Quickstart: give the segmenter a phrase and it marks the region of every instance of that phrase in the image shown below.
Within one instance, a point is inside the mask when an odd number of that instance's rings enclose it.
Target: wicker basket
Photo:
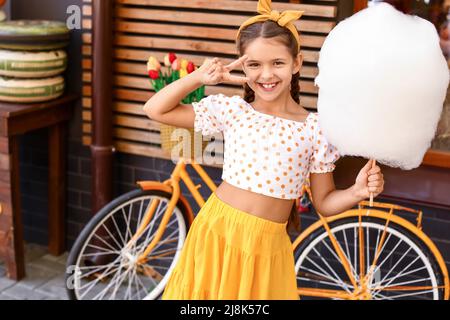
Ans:
[[[201,132],[195,132],[194,129],[190,129],[180,128],[169,125],[164,124],[160,124],[161,142],[162,149],[170,153],[171,153],[173,148],[180,144],[183,140],[184,142],[189,143],[190,149],[190,154],[184,154],[182,153],[179,155],[187,159],[193,159],[197,156],[201,156],[209,142],[210,141],[203,141],[203,138]],[[173,132],[178,129],[182,130],[174,136],[174,138],[172,141],[172,136]],[[184,145],[183,152],[189,147]],[[178,137],[178,141],[174,140]],[[184,140],[186,139],[190,139],[190,141]]]

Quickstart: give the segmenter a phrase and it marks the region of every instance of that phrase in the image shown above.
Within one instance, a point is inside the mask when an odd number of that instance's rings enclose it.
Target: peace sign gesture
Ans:
[[[222,63],[219,58],[210,59],[206,59],[202,66],[197,70],[201,75],[201,81],[203,85],[215,85],[221,83],[239,84],[240,85],[244,84],[250,80],[248,77],[243,77],[232,75],[230,72],[246,60],[249,57],[245,55],[225,66]]]

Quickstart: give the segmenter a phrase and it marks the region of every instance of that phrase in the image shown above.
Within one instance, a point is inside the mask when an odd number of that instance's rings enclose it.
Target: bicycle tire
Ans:
[[[101,225],[104,222],[118,210],[115,210],[130,201],[134,199],[138,199],[142,197],[155,196],[163,198],[170,202],[171,194],[161,190],[146,190],[138,189],[129,192],[115,199],[102,208],[85,226],[76,240],[69,254],[67,262],[66,287],[69,298],[73,300],[79,300],[75,286],[71,284],[76,276],[74,273],[80,260],[80,255],[87,246],[86,242],[91,240],[96,230],[100,230]],[[182,222],[185,230],[184,235],[183,244],[189,228],[187,212],[188,212],[181,200],[179,200],[173,212],[180,212],[182,218]],[[164,289],[163,287],[154,299],[159,299],[162,295]],[[172,261],[169,272],[176,263]],[[167,282],[168,273],[166,274],[165,278]],[[147,297],[152,294],[148,293]]]
[[[445,295],[444,291],[449,289],[445,287],[444,277],[446,276],[440,267],[435,256],[427,245],[417,235],[398,224],[390,220],[389,227],[398,232],[406,237],[419,248],[430,264],[432,271],[436,276],[436,282],[437,286],[444,286],[444,289],[439,291],[437,299],[443,299]],[[306,265],[299,259],[306,260],[304,254],[306,250],[311,250],[312,246],[314,246],[314,242],[324,237],[328,237],[325,227],[321,225],[312,232],[294,248],[294,254],[298,285],[301,289],[303,287],[299,280],[301,265]],[[354,229],[355,223],[358,224],[358,217],[348,217],[346,218],[338,219],[329,223],[329,226],[332,231],[336,231],[339,226],[344,230],[346,225]],[[379,218],[363,216],[362,219],[364,225],[377,224],[383,229],[387,221]],[[315,288],[319,288],[318,284]]]

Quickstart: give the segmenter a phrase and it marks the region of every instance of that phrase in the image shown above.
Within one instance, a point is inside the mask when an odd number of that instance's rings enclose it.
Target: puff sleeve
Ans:
[[[318,120],[315,124],[314,136],[314,140],[313,153],[310,162],[310,173],[325,173],[334,171],[335,167],[335,163],[340,157],[339,153],[336,147],[329,143],[326,139],[322,132]]]
[[[225,112],[227,107],[229,104],[229,97],[222,94],[216,95],[211,95],[202,99],[198,102],[192,102],[193,109],[195,113],[194,130],[195,132],[201,131],[203,135],[211,135],[215,133],[223,131],[224,129]]]

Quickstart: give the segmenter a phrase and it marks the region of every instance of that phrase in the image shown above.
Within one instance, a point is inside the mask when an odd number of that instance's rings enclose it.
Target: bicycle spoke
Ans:
[[[138,218],[136,224],[136,230],[138,230],[141,223],[142,216],[143,210],[142,212],[144,202],[145,200],[143,199],[140,203],[139,213]],[[147,212],[147,208],[146,211],[144,212]],[[150,204],[150,201],[149,202]],[[148,209],[148,206],[147,207]]]
[[[381,236],[380,241],[381,249],[377,246],[375,250],[374,259],[372,263],[373,265],[377,263],[380,256],[387,244],[390,239],[391,235],[391,233],[389,233],[389,235],[387,239],[385,241],[388,226],[390,221],[388,220],[387,220],[385,226],[384,224],[383,232]]]
[[[329,297],[329,298],[342,300],[343,299],[350,299],[352,295],[344,291],[330,289],[310,288],[298,288],[298,294],[306,296],[319,297]]]
[[[161,257],[157,259],[161,260],[171,260],[174,258],[170,257]]]
[[[122,206],[122,214],[126,223],[125,238],[126,242],[128,243],[129,239],[130,241],[132,237],[132,233],[130,229],[130,212],[127,216],[124,209]],[[130,206],[130,211],[131,209],[131,204]],[[130,238],[127,237],[129,236]]]
[[[109,244],[102,238],[95,233],[92,235],[94,236],[101,241],[107,245],[111,250],[116,251],[117,249],[118,248],[114,248]]]
[[[318,255],[322,262],[324,262],[328,269],[332,272],[335,277],[336,281],[344,286],[346,290],[348,289],[342,279],[338,276],[334,270],[328,263],[319,253],[315,248],[313,248],[314,252]],[[333,277],[327,272],[323,269],[318,266],[318,264],[314,263],[314,261],[308,258],[310,262],[314,264],[318,269],[325,273],[331,278]],[[322,242],[326,243],[325,241]]]
[[[97,280],[101,281],[104,278],[116,270],[118,268],[113,268],[119,265],[115,264],[114,264],[112,269],[111,269],[106,273],[103,275],[97,276]],[[88,278],[88,277],[97,273],[97,272],[98,271],[94,270],[80,276],[79,279],[80,280],[84,278]],[[84,287],[90,283],[88,282],[86,284],[81,287],[80,288],[80,289]],[[97,268],[100,269],[102,268]],[[87,281],[89,280],[85,280]]]
[[[107,276],[113,272],[115,272],[115,269],[111,269],[111,267],[110,266],[107,270],[106,269],[102,275],[101,275],[91,283],[89,282],[79,288],[80,293],[81,291],[81,289],[88,285],[90,285],[88,289],[87,288],[84,294],[80,296],[79,300],[82,300],[87,293],[103,278]]]
[[[148,288],[144,285],[142,281],[136,272],[135,274],[136,290],[138,297],[139,300],[142,300],[140,293],[142,290],[144,293],[144,299],[147,294],[147,292]],[[142,289],[139,288],[141,287]]]
[[[168,267],[154,265],[150,265],[152,268],[157,269],[155,268],[167,270],[170,268]]]
[[[105,266],[98,266],[98,270],[99,268],[100,270],[105,267],[106,267],[106,268],[103,272],[100,276],[98,276],[97,280],[99,280],[107,275],[108,274],[104,274],[113,267],[117,265],[118,262],[120,265],[120,257],[117,257],[114,261],[108,264],[107,267]],[[94,270],[89,272],[88,273],[81,276],[80,275],[80,279],[88,276],[97,272]]]
[[[125,301],[128,293],[130,298],[131,298],[131,291],[132,279],[133,275],[137,272],[136,271],[134,267],[133,269],[130,276],[129,277],[128,285],[127,289],[125,293],[124,299]]]
[[[328,245],[324,239],[323,243],[324,245],[328,250],[328,251],[332,253],[338,262],[339,261],[343,266],[343,263],[339,257],[336,254]],[[336,277],[338,277],[341,282],[344,283],[342,279],[335,273],[333,268],[326,263],[326,259],[325,261],[322,257],[320,258],[327,264],[329,268]],[[349,263],[349,264],[352,270],[352,268],[351,263]],[[337,241],[337,244],[340,248],[340,245]],[[346,257],[347,261],[349,260]],[[344,255],[345,257],[345,254]]]
[[[403,276],[408,275],[421,270],[426,269],[426,265],[422,267],[418,268],[405,273],[405,272],[400,273],[393,277],[388,281],[384,281],[386,277],[381,280],[377,285],[377,286],[385,287],[391,284],[394,280]],[[405,271],[410,268],[408,267],[411,265],[420,258],[418,257],[404,270],[402,271]],[[383,286],[382,286],[383,282],[385,282],[387,283]]]
[[[110,231],[106,224],[107,223],[103,224],[102,225],[102,226],[106,231],[110,237],[116,244],[118,248],[121,248],[122,246],[116,239],[112,233]]]
[[[346,250],[346,257],[347,261],[349,261],[350,266],[352,270],[352,272],[356,280],[358,281],[358,277],[355,270],[353,265],[351,265],[350,260],[351,262],[351,257],[349,248],[348,243],[348,242],[345,230],[342,230],[343,236],[344,234],[344,239]]]
[[[394,280],[401,277],[426,269],[426,266],[422,266],[422,267],[417,268],[407,272],[402,272],[404,273],[399,274],[399,276],[395,276],[391,278],[386,280],[386,285],[388,285],[392,283],[392,280]],[[402,271],[405,271],[409,268],[404,268],[406,269]],[[414,260],[416,261],[418,258],[418,257]],[[379,282],[382,283],[383,281]]]
[[[367,241],[366,248],[366,260],[367,264],[366,269],[368,273],[370,269],[370,243],[369,228],[366,228],[366,237]]]
[[[158,285],[153,277],[149,276],[148,276],[144,278],[150,280],[155,287]],[[151,266],[152,270],[153,269],[157,268],[157,266]],[[145,269],[146,267],[144,264],[143,268]],[[142,273],[146,274],[145,271]],[[160,268],[162,268],[161,266]]]
[[[429,276],[428,278],[420,279],[413,280],[396,283],[385,286],[378,288],[374,288],[375,290],[384,291],[400,290],[423,290],[424,286],[418,288],[422,289],[413,289],[418,287],[404,287],[402,289],[398,289],[404,285],[409,284],[426,281],[431,280],[431,279]],[[434,288],[429,286],[425,288],[427,289]]]
[[[153,227],[155,224],[155,223],[161,214],[162,214],[163,210],[159,210],[161,203],[161,201],[158,205],[158,207],[156,210],[155,218],[147,225],[142,234],[143,234],[147,233],[146,237],[143,243],[149,243],[147,242],[152,232],[153,228]],[[165,211],[167,206],[164,206],[164,213]],[[136,242],[138,240],[137,238]],[[146,231],[147,230],[149,231]]]
[[[385,259],[374,269],[373,273],[375,274],[387,260],[390,256],[400,244],[402,242],[401,238],[400,240],[395,247],[391,251]],[[378,257],[375,259],[378,259],[381,255],[384,250],[384,249],[389,241],[392,235],[391,233],[390,233],[384,244],[378,254]]]
[[[99,256],[105,255],[109,255],[113,254],[118,255],[122,252],[118,251],[114,251],[112,252],[102,252],[86,253],[81,255],[82,258],[86,257]]]
[[[176,228],[173,232],[168,235],[169,238],[163,241],[159,241],[156,246],[155,246],[153,250],[157,249],[162,245],[172,241],[172,239],[171,237],[178,232],[180,231],[177,229]],[[173,220],[170,224],[171,224],[177,220]],[[153,241],[154,236],[153,234],[152,239]]]
[[[86,270],[94,270],[94,271],[98,269],[102,269],[106,266],[104,265],[95,265],[91,266],[85,266],[77,267],[77,269],[81,271]],[[108,263],[108,265],[112,264],[110,263],[112,262]]]
[[[383,295],[379,293],[375,293],[377,294],[372,294],[372,297],[375,298],[380,297],[380,298],[376,300],[394,300],[392,299],[387,296]]]
[[[153,260],[153,259],[158,257],[159,256],[164,256],[164,254],[169,253],[177,253],[175,252],[182,250],[175,250],[172,248],[168,248],[170,249],[165,249],[158,251],[154,251],[151,253],[153,254],[148,256],[148,260]]]
[[[313,282],[317,283],[324,284],[341,288],[343,287],[339,284],[326,281],[313,279],[305,277],[297,277],[297,279],[306,281]]]
[[[139,278],[137,274],[137,272],[135,272],[134,275],[134,279],[136,286],[136,294],[130,298],[134,300],[134,297],[138,296],[137,297],[138,300],[142,300],[141,296],[140,295],[140,291],[141,291],[139,287],[139,281],[138,283]]]
[[[396,263],[389,271],[379,283],[383,283],[386,279],[397,266],[409,252],[412,248],[410,247],[403,255],[400,259],[398,259]],[[402,271],[406,271],[413,263],[419,259],[419,256],[414,260]],[[377,270],[381,267],[381,263],[376,269]],[[398,277],[398,275],[394,277],[394,279]],[[391,254],[393,252],[392,250]]]
[[[153,240],[156,235],[156,233],[150,236],[150,231],[147,235],[146,239],[143,243],[138,246],[137,250],[139,253],[139,255],[143,254],[149,243]],[[154,250],[158,248],[165,243],[165,239],[164,241],[159,241],[153,249]],[[168,236],[170,236],[179,231],[180,230],[176,229]],[[172,220],[166,227],[166,228],[170,226],[173,222],[176,222],[176,220]]]
[[[110,249],[105,248],[94,245],[90,243],[85,247],[90,247],[94,249],[99,250],[105,253],[109,254],[113,254],[118,251],[116,250],[118,249],[114,249],[113,251],[110,251]]]
[[[413,293],[401,294],[388,297],[392,299],[398,298],[396,299],[401,298],[415,295],[419,295],[421,294],[433,292],[435,290],[427,290],[419,292],[415,293]]]
[[[320,259],[324,262],[334,275],[337,278],[334,278],[326,271],[317,264],[311,259],[307,257],[307,259],[321,271],[328,276],[327,277],[327,278],[341,285],[343,289],[347,291],[347,292],[351,292],[350,291],[348,288],[348,287],[342,280],[335,272],[327,262],[320,256],[315,248],[312,249],[319,255]]]
[[[113,291],[110,296],[109,300],[112,300],[113,297],[114,299],[116,295],[119,288],[123,281],[127,278],[128,274],[133,267],[131,265],[130,267],[126,269],[123,273],[120,280],[119,278],[121,274],[117,274],[117,284],[115,284],[115,280],[113,277],[113,279],[104,291],[106,293],[110,286],[111,287],[114,283],[115,285],[115,287]],[[102,298],[104,296],[103,294]]]
[[[119,271],[116,273],[115,273],[113,277],[107,286],[95,296],[91,299],[94,300],[101,300],[106,294],[112,285],[113,285],[116,278],[120,277],[121,273],[120,273],[123,268],[123,264],[121,263],[119,267]]]
[[[377,257],[377,250],[379,245],[380,237],[381,230],[379,228],[378,231],[376,241],[374,256],[374,258],[372,262],[372,266],[375,267],[374,265],[376,261]],[[374,273],[374,270],[370,269],[372,270],[372,273]]]
[[[119,236],[122,242],[122,246],[121,247],[125,246],[126,242],[122,235],[122,233],[118,225],[114,216],[114,214],[113,214],[108,218],[112,219],[114,225],[116,229],[117,233]]]
[[[356,233],[357,229],[356,227],[353,228],[354,232],[354,264],[355,272],[355,274],[358,266],[357,263],[357,231]],[[358,278],[354,277],[356,278],[354,279],[359,279],[359,275],[358,274]]]
[[[340,283],[330,275],[323,271],[322,272],[326,273],[324,274],[323,274],[317,271],[306,267],[302,267],[302,269],[311,273],[315,275],[329,280],[335,283],[340,287],[343,288],[342,284]],[[309,259],[308,257],[307,259]]]

